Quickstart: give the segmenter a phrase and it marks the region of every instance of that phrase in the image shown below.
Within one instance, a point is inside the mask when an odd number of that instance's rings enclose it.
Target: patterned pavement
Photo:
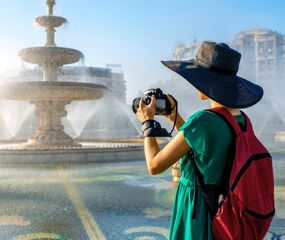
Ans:
[[[171,182],[171,176],[169,171],[159,176],[148,176],[144,162],[134,162],[132,163],[74,165],[32,166],[4,167],[0,168],[0,240],[9,240],[54,239],[61,240],[65,239],[78,240],[132,240],[167,240],[173,195],[175,190]],[[280,240],[285,239],[285,216],[284,163],[285,159],[279,159],[275,162],[276,192],[276,201],[277,215],[265,239]]]

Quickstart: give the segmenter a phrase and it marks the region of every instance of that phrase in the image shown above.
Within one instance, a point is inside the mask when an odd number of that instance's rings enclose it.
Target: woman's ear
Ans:
[[[210,98],[208,97],[203,93],[199,91],[199,98],[202,100],[207,100]]]

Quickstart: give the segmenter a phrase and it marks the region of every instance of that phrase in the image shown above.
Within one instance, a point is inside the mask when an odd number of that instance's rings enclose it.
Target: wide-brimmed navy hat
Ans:
[[[259,86],[247,80],[236,75],[238,71],[241,54],[228,46],[227,44],[204,41],[199,49],[195,59],[183,61],[162,61],[163,64],[184,78],[196,88],[210,98],[223,105],[230,108],[247,108],[257,103],[263,97],[263,89]]]

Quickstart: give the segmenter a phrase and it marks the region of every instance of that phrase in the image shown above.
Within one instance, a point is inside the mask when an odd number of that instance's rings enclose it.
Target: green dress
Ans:
[[[228,158],[230,144],[232,136],[229,128],[227,124],[222,118],[215,114],[208,111],[202,110],[192,115],[179,130],[182,132],[187,142],[194,153],[196,163],[203,177],[205,184],[220,184],[226,159]],[[197,184],[198,180],[196,177],[192,164],[192,160],[187,153],[180,161],[181,178],[177,186],[172,213],[170,228],[170,240],[213,240],[211,228],[211,219],[204,202],[202,190]],[[235,117],[238,122],[244,123],[244,117],[241,115]],[[192,215],[195,207],[196,214]],[[196,204],[193,203],[196,198]]]

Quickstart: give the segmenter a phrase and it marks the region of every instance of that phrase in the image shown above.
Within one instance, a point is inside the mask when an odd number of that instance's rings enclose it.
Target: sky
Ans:
[[[143,91],[155,83],[169,79],[171,75],[170,71],[163,66],[159,61],[171,59],[173,50],[177,44],[189,44],[195,39],[200,40],[210,40],[220,42],[230,42],[238,32],[258,28],[265,28],[285,34],[285,0],[258,0],[251,1],[245,0],[123,0],[58,0],[54,10],[54,15],[62,16],[69,21],[67,25],[57,29],[56,36],[56,45],[78,49],[85,55],[85,66],[104,67],[110,63],[122,65],[127,86],[127,102],[131,102],[133,98],[137,96],[139,91]],[[44,29],[34,24],[34,17],[46,15],[47,11],[44,0],[0,0],[0,28],[2,33],[0,37],[0,73],[14,72],[22,64],[16,54],[22,48],[45,45],[45,34]]]

